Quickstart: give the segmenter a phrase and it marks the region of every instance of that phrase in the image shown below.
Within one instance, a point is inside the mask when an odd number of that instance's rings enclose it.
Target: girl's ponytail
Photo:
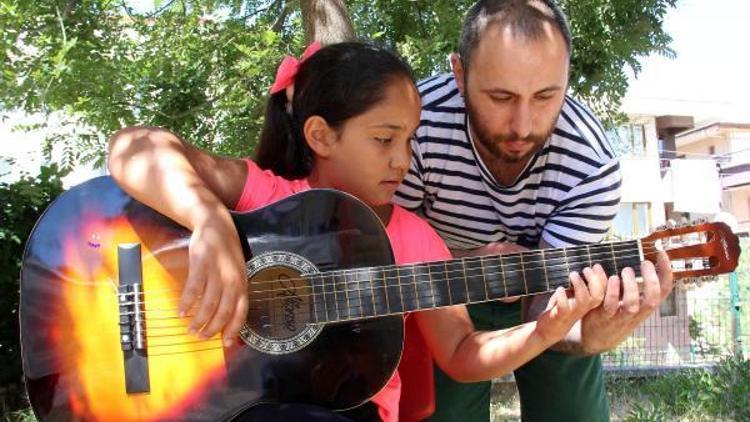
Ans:
[[[264,126],[262,130],[260,142],[256,150],[255,160],[259,167],[272,170],[275,174],[290,180],[306,177],[310,173],[312,162],[312,152],[304,139],[300,125],[293,121],[293,117],[287,110],[287,99],[284,90],[268,97],[266,106]]]

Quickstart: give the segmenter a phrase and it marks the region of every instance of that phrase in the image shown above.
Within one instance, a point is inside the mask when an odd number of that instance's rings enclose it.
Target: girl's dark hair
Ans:
[[[306,119],[315,115],[322,117],[333,129],[338,129],[349,119],[365,112],[384,99],[386,85],[394,79],[405,78],[414,83],[412,72],[408,65],[392,53],[368,44],[356,42],[347,42],[325,46],[302,63],[295,79],[291,113],[287,111],[287,99],[284,91],[272,95],[267,101],[264,126],[256,153],[256,162],[262,169],[270,169],[276,174],[288,179],[298,179],[308,176],[312,168],[313,154],[306,142],[302,130]]]

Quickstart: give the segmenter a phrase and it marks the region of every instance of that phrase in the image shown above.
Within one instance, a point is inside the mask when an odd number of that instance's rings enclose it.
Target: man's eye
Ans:
[[[504,103],[509,101],[513,98],[512,97],[508,96],[502,96],[500,97],[494,96],[490,98],[496,102]]]
[[[382,144],[387,144],[391,142],[392,140],[392,138],[377,137],[373,138],[378,142]]]

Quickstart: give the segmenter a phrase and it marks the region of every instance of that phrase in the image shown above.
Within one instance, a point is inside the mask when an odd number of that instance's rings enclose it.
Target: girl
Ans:
[[[225,342],[232,343],[246,318],[248,304],[245,291],[245,262],[228,209],[251,210],[309,188],[333,188],[348,192],[371,206],[386,226],[397,263],[421,262],[451,258],[439,236],[420,218],[389,202],[410,165],[410,142],[420,119],[420,100],[410,69],[393,54],[362,43],[345,43],[328,46],[298,62],[288,58],[280,70],[267,105],[265,124],[255,161],[217,157],[190,146],[170,132],[157,128],[139,127],[123,129],[110,140],[109,170],[118,183],[131,195],[191,230],[190,272],[179,307],[184,313],[194,305],[198,306],[190,327],[200,338],[207,338],[222,330]],[[588,288],[578,274],[570,274],[576,298],[570,300],[561,288],[554,294],[545,313],[536,321],[502,332],[476,332],[464,306],[458,306],[416,313],[414,318],[436,363],[453,378],[464,381],[485,380],[508,373],[564,337],[575,321],[602,301],[605,277],[600,270],[585,269]],[[397,373],[371,403],[344,414],[303,405],[259,406],[243,415],[247,420],[308,420],[318,418],[327,420],[362,419],[397,420],[401,381]]]

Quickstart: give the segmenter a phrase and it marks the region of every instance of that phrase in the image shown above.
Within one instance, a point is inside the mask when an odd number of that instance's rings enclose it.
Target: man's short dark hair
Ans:
[[[569,55],[571,50],[571,37],[567,20],[561,9],[552,0],[479,0],[468,10],[464,23],[459,45],[459,52],[464,68],[468,68],[473,52],[476,48],[482,35],[489,25],[497,25],[501,27],[510,27],[515,35],[533,40],[538,39],[544,34],[543,24],[547,22],[556,27],[563,37]]]

